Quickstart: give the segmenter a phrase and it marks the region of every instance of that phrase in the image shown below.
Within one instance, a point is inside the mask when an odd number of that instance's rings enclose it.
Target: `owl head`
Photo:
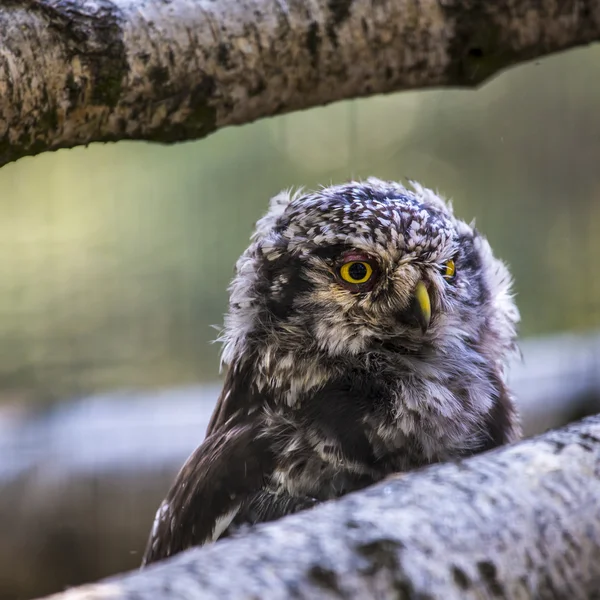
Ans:
[[[439,355],[454,360],[456,351],[477,361],[477,355],[502,365],[513,348],[519,314],[510,292],[511,278],[505,265],[493,256],[489,243],[476,229],[454,216],[451,206],[438,195],[414,182],[410,190],[399,184],[370,178],[365,182],[352,182],[309,193],[282,192],[271,200],[269,212],[259,220],[251,244],[238,261],[225,328],[223,360],[228,365],[241,356],[262,356],[264,368],[276,361],[293,362],[307,355],[331,359],[387,352]]]

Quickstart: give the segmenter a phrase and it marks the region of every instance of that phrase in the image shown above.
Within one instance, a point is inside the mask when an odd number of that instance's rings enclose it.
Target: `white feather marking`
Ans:
[[[212,542],[216,541],[223,533],[229,526],[239,511],[240,505],[238,504],[234,509],[222,516],[217,518],[213,531],[211,539]]]

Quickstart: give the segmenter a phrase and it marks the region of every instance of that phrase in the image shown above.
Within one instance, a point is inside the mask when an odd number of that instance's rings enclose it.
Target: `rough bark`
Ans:
[[[4,0],[0,7],[0,165],[25,155],[99,141],[133,139],[169,142],[199,138],[225,126],[344,99],[413,88],[476,85],[508,65],[600,39],[600,3],[596,0],[505,0],[494,2],[471,0],[207,0]]]
[[[599,597],[600,579],[600,415],[527,441],[454,464],[440,465],[394,478],[361,492],[261,527],[235,538],[190,551],[147,569],[53,596],[53,600],[118,600],[264,598],[432,598],[464,600],[479,598],[560,598],[579,599]]]

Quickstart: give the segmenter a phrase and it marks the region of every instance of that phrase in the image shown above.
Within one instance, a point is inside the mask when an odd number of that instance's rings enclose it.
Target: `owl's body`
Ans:
[[[515,328],[519,315],[510,293],[510,277],[505,266],[493,256],[487,241],[471,227],[454,217],[449,206],[434,193],[413,183],[414,191],[397,184],[368,179],[304,195],[283,193],[273,199],[268,214],[259,221],[251,245],[238,261],[225,325],[223,361],[228,367],[224,388],[208,429],[207,438],[186,463],[158,513],[143,563],[148,563],[228,534],[241,524],[270,520],[369,485],[392,473],[467,456],[517,439],[520,433],[516,411],[503,377],[508,358],[515,349]]]

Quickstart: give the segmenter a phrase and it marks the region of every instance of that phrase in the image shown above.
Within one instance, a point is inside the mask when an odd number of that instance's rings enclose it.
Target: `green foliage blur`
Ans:
[[[141,143],[97,145],[27,158],[0,169],[0,340],[0,401],[54,402],[100,390],[176,385],[218,378],[218,346],[212,343],[226,307],[227,290],[236,259],[246,246],[255,220],[266,210],[268,198],[287,186],[315,186],[373,175],[393,179],[413,178],[453,199],[456,213],[468,220],[476,218],[478,228],[488,236],[497,254],[509,263],[515,276],[524,337],[562,330],[584,330],[600,326],[600,278],[596,276],[600,254],[600,47],[595,46],[531,63],[502,74],[478,90],[418,91],[346,102],[224,130],[201,141],[168,147]]]

